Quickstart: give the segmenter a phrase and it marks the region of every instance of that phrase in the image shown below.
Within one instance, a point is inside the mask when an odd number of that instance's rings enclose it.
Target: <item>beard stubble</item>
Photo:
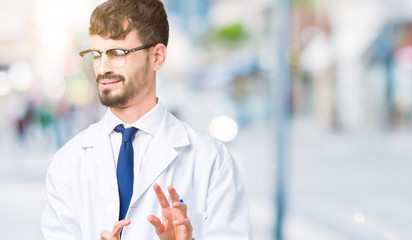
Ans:
[[[100,101],[103,105],[107,107],[118,108],[123,108],[140,94],[148,85],[147,73],[148,67],[147,67],[149,59],[147,58],[145,63],[140,70],[137,78],[125,80],[127,79],[123,75],[117,74],[112,74],[98,75],[96,78],[97,85],[101,79],[119,79],[122,85],[120,89],[107,89],[99,90],[99,97]]]

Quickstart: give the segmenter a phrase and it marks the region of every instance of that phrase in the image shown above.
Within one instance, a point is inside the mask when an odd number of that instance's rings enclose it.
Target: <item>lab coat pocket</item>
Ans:
[[[190,221],[193,229],[192,236],[194,239],[199,240],[203,239],[203,233],[205,225],[206,218],[205,218],[204,214],[197,212],[188,211],[188,213],[187,214]]]

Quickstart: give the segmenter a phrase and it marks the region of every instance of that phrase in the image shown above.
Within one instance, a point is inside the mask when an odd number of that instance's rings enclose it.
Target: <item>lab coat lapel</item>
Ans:
[[[176,158],[177,154],[176,148],[184,146],[189,144],[187,134],[181,122],[174,118],[170,113],[167,113],[162,124],[148,151],[146,160],[134,189],[131,205],[132,206],[139,198],[155,181],[173,161]]]
[[[164,140],[159,138],[155,138],[152,143],[149,151],[147,157],[147,161],[141,172],[134,188],[134,192],[131,203],[134,203],[146,190],[148,188],[153,184],[155,180],[169,165],[175,158],[177,154],[173,147],[166,145],[168,144]]]
[[[113,154],[111,145],[110,140],[108,136],[106,136],[100,140],[91,151],[92,157],[91,157],[93,161],[114,189],[115,190],[117,191],[117,184],[116,169],[115,162],[113,158]]]
[[[88,149],[86,156],[87,159],[91,159],[96,167],[97,167],[111,185],[115,191],[117,191],[117,187],[116,168],[109,136],[105,134],[103,134],[101,128],[98,126],[102,123],[100,122],[95,125],[93,125],[89,128],[84,140],[83,147]]]

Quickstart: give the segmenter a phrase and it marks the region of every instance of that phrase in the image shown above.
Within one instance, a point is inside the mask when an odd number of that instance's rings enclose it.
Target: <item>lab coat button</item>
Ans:
[[[116,208],[115,204],[109,204],[107,207],[107,211],[112,213],[113,212],[117,209]]]

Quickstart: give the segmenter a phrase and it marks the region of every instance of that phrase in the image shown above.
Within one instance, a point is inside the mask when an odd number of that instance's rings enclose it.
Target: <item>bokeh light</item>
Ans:
[[[353,221],[356,223],[363,223],[365,222],[365,218],[363,214],[363,213],[358,212],[354,214],[353,217]]]
[[[62,71],[55,71],[48,74],[44,75],[43,82],[43,88],[44,92],[47,96],[53,100],[58,100],[63,97],[66,91],[66,85],[64,79],[64,75]]]
[[[25,92],[29,90],[32,86],[33,82],[33,75],[32,71],[31,66],[29,63],[23,62],[15,62],[10,66],[9,70],[9,74],[12,86],[16,91]]]
[[[91,101],[94,95],[90,85],[87,76],[83,73],[79,73],[74,75],[66,77],[65,82],[66,80],[66,85],[67,95],[66,97],[68,101],[77,105],[81,105]]]
[[[0,71],[0,96],[3,96],[9,94],[12,90],[12,85],[11,85],[9,76],[6,72],[2,71]]]
[[[211,135],[220,140],[225,142],[229,142],[235,139],[237,135],[238,131],[238,125],[234,119],[227,116],[219,116],[212,120],[210,124],[209,130]]]

